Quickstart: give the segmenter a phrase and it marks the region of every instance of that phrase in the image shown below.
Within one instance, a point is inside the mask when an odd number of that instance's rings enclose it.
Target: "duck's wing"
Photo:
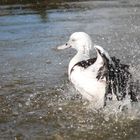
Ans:
[[[108,90],[106,93],[106,100],[109,96],[109,99],[112,99],[113,94],[115,94],[117,99],[118,100],[122,100],[127,96],[125,95],[129,95],[132,102],[133,101],[137,101],[137,92],[139,92],[135,89],[138,88],[136,84],[134,84],[132,76],[129,70],[129,65],[123,64],[120,62],[120,60],[114,57],[111,58],[114,64],[115,65],[109,64],[108,73],[108,86],[107,90]]]
[[[88,67],[87,66],[87,70],[91,71],[92,72],[96,75],[97,80],[103,79],[105,78],[107,80],[109,73],[108,68],[109,70],[109,67],[110,63],[113,67],[114,66],[114,62],[113,64],[112,60],[107,51],[104,50],[101,46],[95,45],[94,48],[96,49],[97,55],[96,61],[91,65]]]

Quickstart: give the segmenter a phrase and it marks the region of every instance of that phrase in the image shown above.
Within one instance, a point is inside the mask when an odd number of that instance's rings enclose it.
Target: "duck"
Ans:
[[[57,47],[58,51],[59,50],[70,48],[75,49],[77,52],[74,57],[70,60],[68,68],[68,77],[71,82],[74,86],[75,88],[82,96],[84,98],[94,105],[95,108],[101,108],[105,106],[108,100],[115,100],[119,101],[124,99],[128,95],[131,101],[137,101],[137,99],[132,87],[132,86],[127,87],[131,80],[132,76],[130,72],[129,71],[129,66],[120,62],[120,60],[115,57],[110,57],[109,53],[102,47],[93,43],[91,38],[87,33],[83,32],[75,32],[70,36],[68,41],[63,45]],[[96,57],[92,58],[91,56],[91,52],[93,52],[93,48],[96,52]]]

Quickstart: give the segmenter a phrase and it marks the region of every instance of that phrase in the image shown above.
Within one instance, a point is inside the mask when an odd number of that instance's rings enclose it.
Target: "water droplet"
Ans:
[[[22,105],[20,102],[18,105],[21,109]]]
[[[62,111],[62,107],[59,107],[58,110],[61,111]]]

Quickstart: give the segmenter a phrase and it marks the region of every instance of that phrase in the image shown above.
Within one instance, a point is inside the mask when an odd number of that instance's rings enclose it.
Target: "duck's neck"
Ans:
[[[86,60],[90,58],[90,54],[91,53],[87,52],[86,53],[82,51],[78,51],[76,55],[72,58],[69,64],[68,73],[70,77],[71,68],[72,69],[75,64],[81,61]]]

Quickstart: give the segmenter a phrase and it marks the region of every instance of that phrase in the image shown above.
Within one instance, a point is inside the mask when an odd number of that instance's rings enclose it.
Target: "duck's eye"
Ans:
[[[64,44],[67,46],[68,44],[69,43]]]

